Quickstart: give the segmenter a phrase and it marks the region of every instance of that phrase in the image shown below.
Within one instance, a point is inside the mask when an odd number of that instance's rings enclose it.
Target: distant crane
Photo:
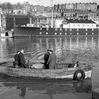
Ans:
[[[51,0],[51,7],[52,13],[51,24],[52,29],[53,27],[53,0]]]

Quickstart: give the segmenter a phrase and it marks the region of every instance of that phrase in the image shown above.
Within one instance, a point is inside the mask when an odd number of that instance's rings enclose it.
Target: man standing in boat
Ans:
[[[19,67],[24,68],[26,68],[26,62],[24,56],[24,50],[21,50],[19,54]]]
[[[56,55],[53,51],[53,50],[48,51],[50,52],[50,53],[47,64],[49,64],[49,69],[55,69],[56,63]]]
[[[14,68],[18,66],[19,66],[19,54],[20,52],[18,50],[14,57],[14,61],[13,64]]]
[[[44,56],[44,67],[45,69],[49,69],[49,64],[47,64],[49,57],[50,54],[48,49]]]

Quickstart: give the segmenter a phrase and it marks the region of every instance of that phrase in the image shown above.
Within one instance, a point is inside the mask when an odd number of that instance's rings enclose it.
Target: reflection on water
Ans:
[[[0,78],[3,80],[0,80],[1,86],[0,86],[2,90],[0,90],[0,97],[3,99],[12,99],[10,98],[17,99],[66,99],[66,97],[68,97],[67,99],[91,99],[92,95],[91,97],[91,79],[87,79],[83,81],[79,82],[71,80],[56,80],[58,81],[54,80],[36,79],[37,80],[33,79],[31,80],[20,79],[5,77],[4,76]],[[82,98],[81,97],[82,95]]]
[[[61,55],[65,53],[63,52],[66,52],[66,50],[78,50],[90,48],[92,50],[99,50],[99,46],[98,41],[99,43],[98,37],[61,37],[45,38],[47,37],[43,38],[44,37],[40,38],[32,37],[31,38],[25,37],[26,38],[22,37],[24,38],[13,38],[15,39],[11,38],[5,39],[6,38],[0,39],[0,56],[1,58],[8,57],[14,54],[17,50],[24,49],[25,49],[25,52],[39,53],[43,52],[47,49],[52,49],[57,53],[55,54],[63,56]]]

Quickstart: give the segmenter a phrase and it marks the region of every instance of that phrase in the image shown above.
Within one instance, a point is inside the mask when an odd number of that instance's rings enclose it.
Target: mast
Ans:
[[[15,17],[15,15],[13,19],[14,24],[14,28],[16,24],[15,20],[16,22]]]
[[[51,26],[53,29],[53,0],[51,0],[51,14],[52,12],[51,21]]]
[[[1,12],[0,15],[0,32],[2,28],[1,23],[2,19],[1,18]]]
[[[30,15],[29,20],[30,27],[32,24],[32,19]]]

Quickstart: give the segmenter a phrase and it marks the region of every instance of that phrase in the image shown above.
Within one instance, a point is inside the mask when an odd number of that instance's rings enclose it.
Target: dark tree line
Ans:
[[[13,9],[13,5],[9,2],[4,3],[0,4],[0,7],[3,9]]]
[[[21,3],[13,4],[9,3],[11,2],[8,2],[0,4],[0,8],[5,9],[16,9],[14,8],[22,9],[23,5]]]

